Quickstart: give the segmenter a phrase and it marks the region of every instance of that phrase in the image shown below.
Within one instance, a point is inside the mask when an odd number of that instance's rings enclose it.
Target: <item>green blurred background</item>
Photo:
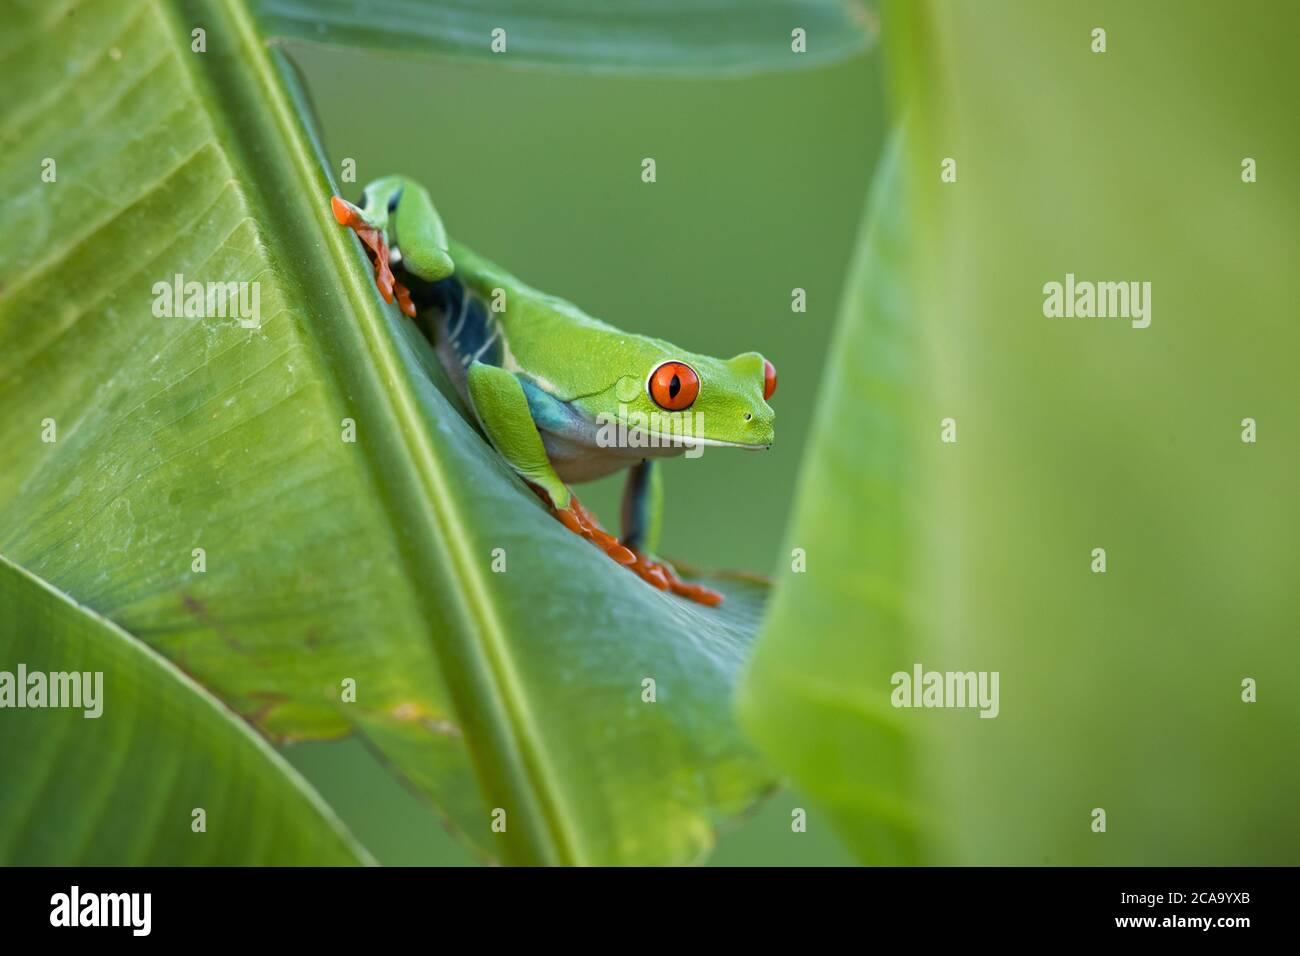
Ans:
[[[664,554],[703,566],[775,572],[806,435],[866,192],[883,143],[887,120],[878,60],[873,54],[823,69],[747,78],[707,79],[635,78],[501,67],[495,64],[294,48],[293,55],[314,103],[336,179],[346,157],[356,161],[357,184],[343,184],[349,199],[372,177],[400,171],[426,182],[451,233],[532,284],[626,330],[660,336],[691,350],[728,357],[754,348],[771,359],[779,372],[776,445],[762,454],[712,450],[695,460],[671,460],[665,470]],[[285,751],[383,864],[467,863],[472,857],[436,825],[426,805],[407,793],[356,741],[286,747]],[[852,860],[810,805],[808,833],[791,833],[790,810],[807,802],[786,790],[722,833],[713,861],[717,864],[841,864]],[[579,496],[608,524],[616,525],[622,476],[579,487]],[[657,183],[641,182],[641,160],[656,159]],[[791,312],[791,290],[807,291],[807,312]]]
[[[885,4],[881,21],[892,87],[908,105],[901,168],[909,187],[882,190],[883,227],[855,270],[841,346],[826,377],[835,383],[805,454],[809,469],[790,535],[810,548],[809,573],[781,579],[741,701],[752,737],[836,818],[863,862],[1013,865],[1294,865],[1300,857],[1300,768],[1295,740],[1300,723],[1300,549],[1296,293],[1300,63],[1294,55],[1300,5],[1280,3],[901,0]],[[929,671],[991,671],[1000,674],[1000,714],[987,721],[964,709],[894,709],[890,676],[919,662]],[[1151,326],[1135,329],[1128,318],[1045,317],[1043,286],[1070,273],[1081,280],[1151,282]],[[941,421],[956,420],[957,443],[941,443]],[[896,278],[904,265],[918,274],[909,295]],[[1107,549],[1106,573],[1092,572],[1093,548]],[[1258,422],[1258,441],[1242,442],[1243,418]],[[1242,181],[1245,158],[1258,162],[1258,181]],[[1244,678],[1258,682],[1257,700],[1242,700]],[[956,181],[941,179],[944,158],[956,160]],[[1094,808],[1107,813],[1105,833],[1092,830]]]

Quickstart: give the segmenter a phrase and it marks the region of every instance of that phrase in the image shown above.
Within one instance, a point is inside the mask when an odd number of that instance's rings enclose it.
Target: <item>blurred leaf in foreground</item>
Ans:
[[[1293,759],[1300,716],[1300,552],[1293,546],[1300,510],[1294,487],[1300,459],[1294,360],[1300,345],[1293,283],[1300,186],[1284,169],[1300,151],[1300,123],[1286,95],[1300,78],[1291,46],[1300,10],[1275,6],[1267,16],[1226,16],[1218,3],[1017,5],[925,3],[887,6],[884,32],[909,122],[906,157],[916,294],[898,317],[891,308],[894,259],[871,239],[841,320],[844,325],[788,543],[807,549],[808,572],[783,577],[742,703],[747,722],[803,789],[817,796],[863,860],[1001,864],[1294,864],[1300,857],[1300,761]],[[975,709],[894,709],[892,675],[920,663],[927,671],[1000,674],[999,716],[982,720]],[[1118,317],[1050,317],[1050,284],[1073,281],[1138,284]],[[947,418],[957,441],[942,441]]]

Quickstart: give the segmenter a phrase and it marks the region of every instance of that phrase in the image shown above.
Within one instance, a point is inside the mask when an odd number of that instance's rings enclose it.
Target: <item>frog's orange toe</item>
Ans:
[[[614,546],[606,549],[606,553],[617,562],[623,565],[628,566],[635,564],[636,560],[636,556],[631,550],[617,543]]]
[[[394,278],[394,286],[397,302],[400,309],[404,314],[411,318],[415,318],[417,313],[409,292],[407,288],[399,281]]]
[[[661,569],[647,562],[644,566],[637,569],[637,573],[645,580],[660,590],[670,590],[670,582],[665,572]]]
[[[684,582],[679,579],[674,579],[670,584],[671,590],[676,594],[710,607],[715,607],[721,604],[724,599],[722,594],[700,585]]]
[[[675,594],[708,606],[716,606],[722,603],[723,595],[708,588],[684,581],[678,577],[670,566],[664,563],[654,561],[641,554],[636,553],[637,563],[631,568],[640,576],[661,590],[669,590]]]
[[[553,514],[560,520],[563,525],[571,531],[585,537],[583,526],[573,511],[569,509],[558,509],[552,508]]]
[[[354,224],[360,221],[360,215],[357,207],[338,196],[332,196],[331,201],[331,208],[338,224],[355,228]]]
[[[417,314],[408,290],[395,277],[391,270],[390,253],[382,233],[366,222],[357,207],[338,196],[331,198],[331,209],[338,223],[354,230],[365,247],[374,267],[376,284],[385,302],[391,303],[396,299],[402,312],[412,318]]]

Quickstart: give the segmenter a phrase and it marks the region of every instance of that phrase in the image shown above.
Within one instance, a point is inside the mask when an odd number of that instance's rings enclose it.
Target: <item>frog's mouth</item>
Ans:
[[[724,447],[748,450],[766,450],[772,448],[772,443],[754,444],[704,438],[684,438],[681,442],[685,445],[699,445],[707,447]]]
[[[641,412],[613,414],[601,412],[593,416],[571,403],[568,407],[571,416],[565,429],[546,428],[550,431],[567,431],[585,446],[606,449],[629,449],[634,453],[645,451],[667,456],[704,448],[733,448],[756,451],[769,449],[775,441],[771,421],[759,421],[748,435],[741,431],[739,440],[713,437],[706,434],[698,415],[682,419],[679,426],[677,420],[667,421],[656,412]]]
[[[656,441],[660,447],[681,447],[687,449],[698,446],[705,447],[719,447],[734,448],[746,450],[766,450],[772,448],[772,442],[761,444],[752,444],[669,433],[668,434],[646,430],[639,430],[641,434]]]

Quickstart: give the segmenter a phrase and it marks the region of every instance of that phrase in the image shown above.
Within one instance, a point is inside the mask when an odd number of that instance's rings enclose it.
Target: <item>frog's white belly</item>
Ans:
[[[671,457],[683,454],[683,447],[649,447],[603,446],[596,441],[595,431],[588,435],[559,434],[542,430],[541,434],[547,455],[560,478],[567,483],[580,483],[594,480],[628,468],[647,458]]]

